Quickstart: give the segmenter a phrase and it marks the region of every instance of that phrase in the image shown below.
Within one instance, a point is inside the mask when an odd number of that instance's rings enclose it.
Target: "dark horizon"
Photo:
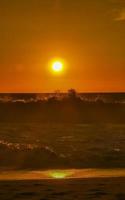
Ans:
[[[91,92],[83,92],[85,91],[81,92],[82,91],[78,92],[76,90],[77,94],[125,94],[125,91],[120,91],[122,92],[118,91],[114,92],[115,91],[100,92],[102,91],[98,92],[100,91],[94,92],[89,91]],[[52,91],[54,92],[0,92],[0,94],[55,94],[58,92],[54,91],[56,92]],[[60,91],[59,94],[67,94],[68,92],[69,91],[66,92]]]

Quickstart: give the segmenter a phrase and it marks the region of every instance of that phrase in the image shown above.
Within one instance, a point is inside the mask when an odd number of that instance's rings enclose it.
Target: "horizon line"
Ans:
[[[76,90],[75,89],[76,93],[81,94],[112,94],[115,93],[113,94],[117,93],[115,94],[125,93],[125,91],[87,91],[89,92],[83,91],[78,91]],[[54,94],[59,93],[55,91],[40,92],[29,92],[31,91],[25,92],[15,92],[11,91],[13,92],[0,92],[0,94]],[[68,89],[67,91],[63,92],[65,91],[60,91],[58,92],[62,94],[67,94],[68,93]]]

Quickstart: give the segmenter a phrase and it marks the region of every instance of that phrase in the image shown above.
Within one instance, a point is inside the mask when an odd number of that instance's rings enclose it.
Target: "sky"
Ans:
[[[65,91],[71,88],[75,89],[79,92],[125,92],[125,0],[10,0],[0,0],[0,92],[52,92],[56,90]],[[64,72],[59,74],[58,76],[51,72],[50,68],[51,61],[56,58],[63,60],[64,64]]]

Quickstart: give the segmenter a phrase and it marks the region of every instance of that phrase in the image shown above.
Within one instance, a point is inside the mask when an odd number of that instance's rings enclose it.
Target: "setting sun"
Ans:
[[[66,173],[62,172],[54,172],[50,175],[54,178],[59,179],[63,179],[68,175]]]
[[[73,171],[71,170],[53,170],[55,171],[51,171],[48,173],[49,177],[50,177],[54,179],[64,179],[70,177],[73,173]]]
[[[60,61],[57,61],[53,62],[52,66],[52,70],[57,73],[58,73],[62,71],[63,71],[63,63]]]

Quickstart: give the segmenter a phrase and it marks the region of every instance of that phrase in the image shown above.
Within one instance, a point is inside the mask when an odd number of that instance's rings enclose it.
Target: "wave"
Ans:
[[[42,169],[49,169],[86,168],[125,168],[125,144],[125,135],[124,133],[125,129],[125,125],[117,124],[105,124],[101,125],[87,124],[52,124],[30,123],[18,123],[14,124],[10,123],[1,123],[0,126],[0,169],[17,169],[15,170],[31,169],[35,170]]]
[[[24,103],[33,102],[37,102],[50,99],[54,97],[55,97],[60,100],[66,97],[67,97],[68,93],[0,93],[0,102],[6,102],[4,103],[11,102],[20,102]],[[108,103],[117,103],[115,102],[121,103],[125,103],[125,94],[124,92],[122,93],[77,93],[78,96],[81,100],[86,101],[92,102],[101,101]]]

